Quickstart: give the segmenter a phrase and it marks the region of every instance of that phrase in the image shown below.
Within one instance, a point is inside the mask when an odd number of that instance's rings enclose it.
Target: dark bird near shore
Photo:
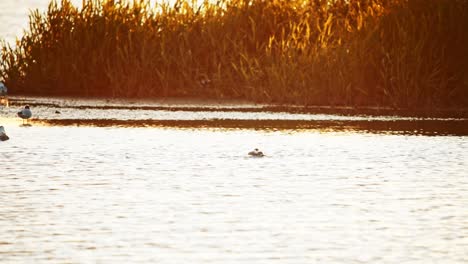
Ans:
[[[9,102],[7,94],[7,88],[2,81],[1,83],[0,81],[0,104],[1,104],[7,107],[9,106]]]
[[[22,110],[17,113],[18,116],[23,119],[23,124],[25,124],[25,120],[27,124],[29,119],[32,117],[32,113],[30,109],[29,105],[26,105]]]
[[[5,141],[9,139],[10,138],[6,135],[5,130],[3,126],[0,126],[0,141]]]
[[[249,152],[248,155],[254,157],[262,157],[264,156],[263,152],[258,150],[258,148],[253,149],[255,150]]]

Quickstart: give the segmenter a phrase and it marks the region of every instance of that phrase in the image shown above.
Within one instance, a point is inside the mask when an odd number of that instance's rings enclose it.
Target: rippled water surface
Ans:
[[[4,110],[2,121],[11,140],[0,142],[0,262],[11,263],[366,263],[468,263],[468,138],[464,136],[443,136],[389,135],[359,132],[327,132],[319,130],[267,130],[208,128],[85,126],[53,126],[34,123],[30,126],[20,126],[21,121],[7,116],[11,110]],[[249,158],[246,153],[257,146],[267,154],[265,158]]]

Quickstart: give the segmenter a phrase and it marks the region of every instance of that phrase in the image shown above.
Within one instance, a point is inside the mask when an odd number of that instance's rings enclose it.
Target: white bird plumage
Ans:
[[[27,124],[28,119],[32,117],[32,111],[31,111],[29,106],[27,104],[22,110],[17,113],[18,116],[23,119],[23,125],[25,120]]]

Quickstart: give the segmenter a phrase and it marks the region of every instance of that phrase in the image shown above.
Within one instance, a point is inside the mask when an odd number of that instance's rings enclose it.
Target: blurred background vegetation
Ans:
[[[1,53],[0,74],[12,94],[125,97],[181,97],[245,99],[257,102],[308,105],[354,106],[380,106],[400,108],[468,108],[468,0],[259,0],[179,1],[170,4],[165,2],[154,5],[150,1],[84,0],[82,7],[78,8],[64,0],[59,3],[51,2],[46,12],[33,11],[30,15],[29,27],[13,46],[5,42],[0,43]]]

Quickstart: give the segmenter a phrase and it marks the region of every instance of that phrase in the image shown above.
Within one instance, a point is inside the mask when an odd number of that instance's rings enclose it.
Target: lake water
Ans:
[[[34,100],[29,102],[36,118],[30,126],[23,126],[15,114],[20,105],[0,109],[0,125],[4,125],[11,140],[0,142],[0,262],[5,263],[468,263],[468,135],[427,136],[419,130],[413,134],[408,131],[378,131],[315,127],[266,128],[225,126],[221,120],[230,114],[222,111],[171,111],[144,109],[132,104],[135,109],[107,108],[113,102],[98,103],[98,107],[89,109],[79,103],[66,101],[43,103]],[[240,107],[230,115],[236,120],[271,120],[307,122],[320,122],[326,119],[342,122],[361,120],[367,122],[405,122],[405,118],[352,116],[300,115],[281,113],[243,112]],[[193,125],[160,125],[165,116],[174,120],[191,119]],[[256,146],[267,154],[262,158],[251,158],[246,154]],[[221,126],[196,125],[212,118],[220,121]],[[129,124],[118,122],[131,119]]]

